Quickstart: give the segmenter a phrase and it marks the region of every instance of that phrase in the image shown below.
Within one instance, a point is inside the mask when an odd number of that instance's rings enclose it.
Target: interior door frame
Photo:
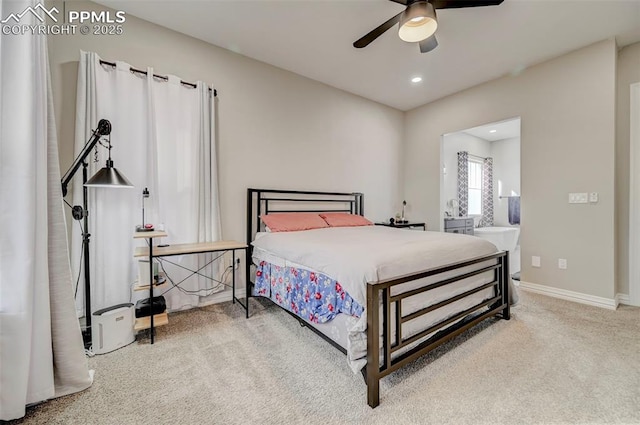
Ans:
[[[630,174],[629,197],[630,202],[629,229],[629,300],[631,305],[640,306],[640,260],[640,226],[640,82],[630,85]]]

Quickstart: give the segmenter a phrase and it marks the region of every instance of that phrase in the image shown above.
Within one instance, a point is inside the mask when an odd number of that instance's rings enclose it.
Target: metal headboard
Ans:
[[[249,248],[249,255],[253,254],[251,243],[254,239],[256,233],[262,229],[263,225],[259,217],[264,214],[286,212],[298,213],[307,212],[344,212],[353,214],[364,215],[364,197],[362,193],[306,191],[268,189],[260,189],[248,188],[247,193],[246,228],[247,244]],[[250,281],[250,267],[251,261],[250,257],[246,260],[247,274],[247,280]]]
[[[248,188],[247,193],[247,245],[252,242],[256,233],[263,227],[259,216],[271,213],[289,212],[293,213],[314,212],[343,212],[360,215],[364,215],[364,198],[362,193],[304,191],[269,189],[260,189]]]

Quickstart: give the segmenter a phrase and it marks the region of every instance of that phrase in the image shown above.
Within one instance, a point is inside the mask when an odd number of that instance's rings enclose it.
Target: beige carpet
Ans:
[[[354,375],[348,367],[344,355],[277,308],[252,302],[255,311],[247,321],[241,307],[227,303],[170,315],[170,325],[158,329],[157,343],[138,342],[114,352],[89,359],[90,365],[96,371],[94,385],[85,392],[51,401],[29,409],[21,424],[413,424],[479,424],[640,423],[640,309],[622,306],[615,312],[522,292],[520,304],[512,310],[512,321],[490,320],[402,370],[382,380],[380,407],[371,410],[366,403],[366,388],[361,375]]]

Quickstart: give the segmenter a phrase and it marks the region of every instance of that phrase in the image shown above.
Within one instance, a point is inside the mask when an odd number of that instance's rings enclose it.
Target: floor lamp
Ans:
[[[105,119],[101,119],[87,142],[83,148],[61,180],[63,197],[67,195],[67,187],[77,171],[82,165],[83,199],[83,206],[72,206],[72,217],[77,220],[83,220],[82,231],[82,237],[84,264],[85,317],[86,321],[86,327],[83,333],[84,348],[90,348],[92,339],[91,320],[90,279],[90,266],[89,247],[90,235],[88,226],[87,199],[87,187],[121,187],[132,188],[133,186],[113,165],[111,157],[111,144],[109,138],[107,146],[109,154],[105,167],[99,170],[91,179],[87,180],[87,171],[88,163],[84,161],[103,136],[111,135],[111,123]]]

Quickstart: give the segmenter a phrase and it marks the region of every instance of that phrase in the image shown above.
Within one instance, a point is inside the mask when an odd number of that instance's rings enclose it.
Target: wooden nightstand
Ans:
[[[392,224],[388,222],[377,222],[376,225],[391,227],[398,228],[417,228],[422,227],[423,231],[426,231],[426,223],[411,222],[401,223],[395,223],[395,222]]]

